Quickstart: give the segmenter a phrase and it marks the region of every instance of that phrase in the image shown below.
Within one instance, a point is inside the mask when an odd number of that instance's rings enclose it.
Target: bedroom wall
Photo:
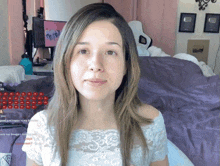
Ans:
[[[215,13],[219,14],[220,8],[220,2],[219,0],[215,3],[211,3],[211,1],[209,2],[207,7],[203,10],[199,10],[198,3],[193,0],[179,0],[178,12],[177,16],[176,35],[176,40],[175,49],[176,47],[175,53],[187,53],[187,44],[189,39],[195,39],[210,40],[208,58],[208,66],[210,66],[213,70],[215,65],[216,65],[214,72],[220,75],[220,52],[218,52],[218,50],[220,43],[220,34],[218,33],[203,33],[205,20],[206,13]],[[178,32],[179,28],[180,13],[197,13],[195,29],[195,33],[184,33]]]
[[[24,54],[24,44],[25,42],[23,18],[23,10],[22,1],[7,0],[8,2],[8,7],[9,29],[9,45],[10,61],[11,65],[18,65],[21,59],[22,54]]]
[[[0,0],[0,23],[1,21],[0,28],[0,66],[6,65],[10,65],[9,46],[8,43],[9,43],[8,34],[8,8],[7,1],[5,0]]]
[[[24,52],[24,36],[23,32],[22,11],[22,4],[20,1],[8,0],[2,0],[0,1],[1,15],[1,20],[3,24],[0,25],[1,27],[1,32],[0,34],[1,38],[0,42],[2,43],[0,47],[1,47],[1,51],[0,56],[1,57],[0,66],[9,65],[16,65],[20,62],[21,58],[21,56]]]
[[[0,43],[1,41],[0,50],[0,66],[11,65],[18,65],[21,59],[21,56],[24,52],[24,36],[23,29],[22,8],[22,1],[6,0],[0,0],[0,15],[1,15],[0,19],[1,23],[0,26]]]
[[[73,14],[82,7],[92,3],[99,2],[103,2],[100,0],[44,0],[45,10],[45,19],[49,20],[53,20],[68,21]],[[60,10],[57,10],[58,9]]]
[[[173,56],[175,52],[175,48],[176,30],[175,32],[177,18],[176,20],[176,18],[178,5],[178,0],[104,0],[104,2],[109,3],[124,17],[127,22],[134,20],[136,20],[141,21],[143,25],[143,29],[144,33],[145,33],[153,39],[153,45],[160,48],[166,53],[172,56]]]
[[[165,53],[170,55],[173,56],[175,52],[175,46],[176,32],[175,34],[176,23],[177,19],[176,19],[178,4],[178,0],[141,0],[143,1],[138,1],[137,16],[137,20],[138,20],[142,21],[146,34],[150,34],[149,35],[153,40],[153,45],[162,49]]]

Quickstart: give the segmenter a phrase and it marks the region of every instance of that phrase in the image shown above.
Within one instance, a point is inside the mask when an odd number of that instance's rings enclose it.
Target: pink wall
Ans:
[[[9,44],[10,64],[13,65],[18,65],[21,59],[21,55],[24,53],[25,49],[24,44],[25,46],[25,35],[24,31],[23,12],[22,0],[17,1],[13,0],[8,0],[8,10],[9,30]],[[43,0],[26,0],[26,11],[27,9],[26,13],[29,17],[29,19],[33,19],[29,16],[36,16],[37,14],[37,9],[41,8],[39,7],[44,5]],[[27,29],[30,30],[32,29]]]
[[[108,3],[112,5],[115,9],[117,11],[122,15],[127,22],[134,20],[136,15],[135,12],[137,5],[137,0],[104,0],[105,3]]]
[[[10,61],[11,65],[18,65],[21,59],[21,55],[24,53],[24,44],[25,42],[23,30],[23,23],[22,12],[23,10],[21,1],[8,0],[8,11],[9,29],[9,47]]]
[[[145,32],[148,35],[152,38],[153,38],[153,44],[154,46],[162,48],[163,51],[168,54],[172,56],[175,54],[175,50],[176,30],[176,25],[178,4],[177,0],[158,0],[150,1],[152,0],[144,1],[142,0],[138,5],[137,15],[137,19],[141,21],[143,23]]]
[[[142,22],[144,32],[148,35],[153,39],[153,45],[157,47],[159,47],[166,53],[172,56],[173,56],[175,52],[176,28],[176,24],[178,4],[178,0],[122,0],[104,0],[104,2],[110,3],[128,22],[134,20],[138,20]]]
[[[23,14],[23,10],[22,1],[20,1],[8,0],[8,10],[9,30],[9,47],[10,61],[11,65],[18,65],[21,59],[21,55],[24,53],[25,49],[24,44],[25,46],[25,36],[24,29]],[[29,17],[29,19],[33,19],[29,16],[36,16],[37,14],[37,9],[39,9],[41,5],[42,7],[43,5],[43,0],[26,0],[26,5],[27,10],[26,13]]]

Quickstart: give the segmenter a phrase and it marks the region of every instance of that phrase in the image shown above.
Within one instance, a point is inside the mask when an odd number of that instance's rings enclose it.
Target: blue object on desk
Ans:
[[[22,56],[22,60],[20,61],[19,65],[23,66],[25,71],[25,75],[32,75],[33,73],[33,68],[32,63],[29,59],[27,54],[23,54]]]

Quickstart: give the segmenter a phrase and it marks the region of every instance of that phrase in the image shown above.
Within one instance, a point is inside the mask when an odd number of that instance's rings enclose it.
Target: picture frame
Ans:
[[[220,14],[210,13],[206,13],[204,28],[204,32],[207,33],[219,33],[220,21]]]
[[[179,27],[179,32],[194,33],[195,29],[196,18],[197,14],[195,13],[181,13]]]

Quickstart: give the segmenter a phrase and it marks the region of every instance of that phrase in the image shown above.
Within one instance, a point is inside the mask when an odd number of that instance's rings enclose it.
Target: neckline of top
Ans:
[[[77,129],[72,132],[74,133],[78,132],[76,133],[81,132],[87,132],[89,133],[100,132],[98,133],[103,132],[110,132],[111,131],[118,132],[118,130],[116,129],[97,129],[91,130],[81,129]],[[155,118],[153,120],[154,122],[158,121],[158,120],[162,115],[160,111],[159,110],[159,115]],[[144,128],[148,126],[151,126],[152,124],[148,125],[141,126],[141,128]]]

